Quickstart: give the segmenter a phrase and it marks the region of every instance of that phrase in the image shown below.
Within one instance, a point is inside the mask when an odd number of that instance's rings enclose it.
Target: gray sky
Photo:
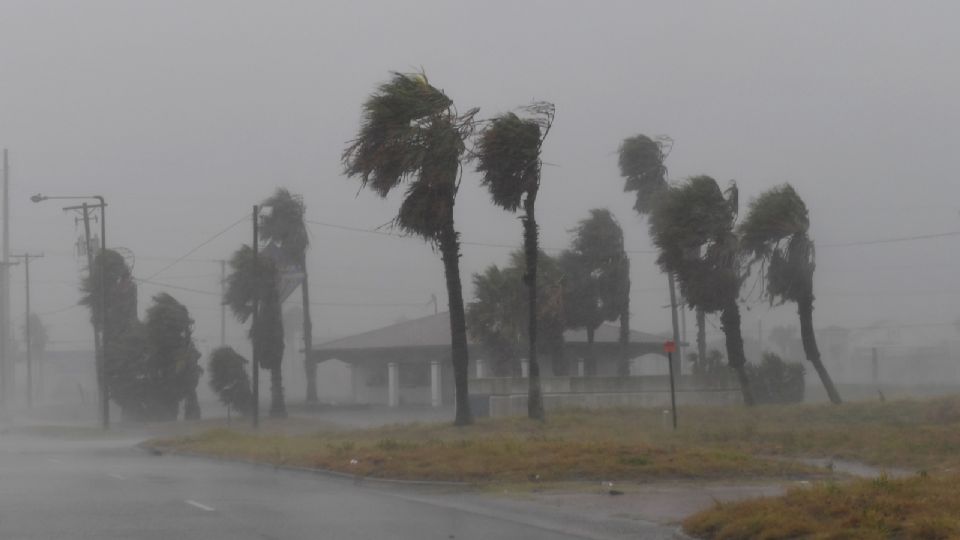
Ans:
[[[34,311],[46,313],[76,304],[79,266],[70,253],[78,228],[54,201],[33,206],[29,194],[101,193],[109,199],[109,243],[135,251],[137,277],[149,276],[241,217],[280,184],[304,195],[311,220],[365,229],[389,222],[399,197],[381,200],[341,175],[340,154],[358,127],[361,101],[393,70],[423,69],[463,109],[478,106],[488,116],[540,99],[556,102],[558,118],[545,150],[546,167],[538,206],[544,246],[565,246],[570,228],[593,207],[609,207],[622,222],[630,250],[650,250],[645,223],[631,212],[631,196],[623,193],[614,155],[620,139],[636,133],[669,134],[677,141],[668,162],[675,181],[696,173],[739,182],[743,201],[780,182],[791,181],[809,205],[818,252],[816,325],[864,326],[883,319],[903,324],[949,323],[958,316],[958,237],[842,248],[832,244],[960,230],[960,155],[960,73],[956,68],[960,6],[953,2],[453,2],[424,2],[59,1],[5,0],[0,6],[0,144],[12,151],[12,246],[48,254],[34,265]],[[383,307],[321,306],[314,310],[316,342],[426,313],[431,292],[445,302],[441,262],[424,243],[314,225],[310,261],[316,302],[403,304]],[[517,218],[491,206],[472,172],[465,176],[455,216],[465,242],[518,244],[521,232]],[[650,332],[668,329],[664,284],[650,254],[633,255],[633,326]],[[210,292],[219,290],[217,264],[187,261],[156,276],[155,281]],[[61,347],[82,346],[90,334],[85,311],[75,307],[45,317]],[[199,337],[216,344],[218,297],[169,289],[193,311]],[[508,249],[466,245],[462,268],[466,300],[472,298],[471,273],[505,260]],[[795,320],[793,306],[771,309],[755,295],[743,331],[755,335],[758,316],[767,328]],[[198,251],[192,259],[223,259],[250,236],[245,222]],[[22,312],[22,270],[13,270],[13,310]],[[141,284],[141,307],[163,287]],[[230,323],[230,339],[242,344],[242,328]],[[954,329],[941,325],[928,327],[945,335]]]

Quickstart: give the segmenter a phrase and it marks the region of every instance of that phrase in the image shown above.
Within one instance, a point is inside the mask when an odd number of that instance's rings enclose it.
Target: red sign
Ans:
[[[676,345],[674,341],[670,340],[669,340],[664,343],[664,352],[667,353],[672,353],[676,352]]]

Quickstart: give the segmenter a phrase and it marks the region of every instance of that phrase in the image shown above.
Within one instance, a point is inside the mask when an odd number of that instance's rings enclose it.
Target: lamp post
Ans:
[[[106,366],[106,356],[105,352],[108,320],[107,313],[107,293],[105,285],[105,259],[101,259],[101,268],[99,274],[99,282],[101,306],[99,321],[99,340],[95,329],[95,349],[97,349],[98,382],[100,393],[100,420],[104,430],[109,429],[109,395],[105,370]],[[91,205],[85,203],[79,207],[68,207],[63,210],[82,209],[84,213],[87,248],[88,254],[90,249],[89,240],[88,208],[100,208],[101,242],[101,256],[105,258],[106,250],[106,222],[105,215],[106,205],[104,197],[98,195],[84,196],[47,196],[40,194],[36,194],[30,197],[32,202],[37,203],[47,200],[97,200],[99,204]],[[89,272],[93,272],[93,265],[89,264]],[[92,261],[92,257],[88,257],[88,261]]]

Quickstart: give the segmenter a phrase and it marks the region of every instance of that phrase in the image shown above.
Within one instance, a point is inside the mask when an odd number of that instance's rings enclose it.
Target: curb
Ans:
[[[280,465],[267,462],[241,458],[229,458],[189,451],[171,449],[167,447],[152,446],[143,442],[134,446],[144,452],[168,454],[220,462],[240,463],[256,467],[293,472],[307,473],[315,475],[351,481],[355,484],[377,484],[389,486],[426,487],[459,488],[476,488],[477,484],[466,482],[451,481],[407,480],[364,476],[328,469],[306,467],[291,465]]]

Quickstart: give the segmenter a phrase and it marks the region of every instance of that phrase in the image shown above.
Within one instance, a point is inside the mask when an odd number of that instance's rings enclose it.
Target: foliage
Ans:
[[[474,294],[475,300],[467,306],[467,319],[469,332],[484,348],[491,358],[494,373],[499,376],[506,376],[518,373],[517,361],[524,353],[524,346],[528,338],[527,311],[524,286],[522,277],[526,271],[525,259],[521,251],[511,253],[509,265],[501,269],[495,265],[488,266],[482,273],[473,274]],[[555,362],[563,347],[564,313],[561,297],[562,276],[556,259],[540,251],[538,269],[538,281],[542,284],[538,291],[538,342],[544,351],[552,355]]]
[[[102,300],[100,285],[101,269],[104,269],[104,284],[106,288],[108,309],[107,313],[109,322],[106,338],[108,344],[126,331],[127,327],[138,320],[136,285],[133,280],[131,270],[120,253],[109,249],[104,252],[100,252],[93,258],[93,267],[83,279],[81,283],[81,297],[80,304],[89,308],[94,326],[99,329]]]
[[[482,132],[479,137],[477,153],[477,171],[482,174],[482,185],[487,187],[495,204],[509,211],[516,211],[520,206],[524,194],[535,193],[539,187],[540,173],[541,122],[531,118],[522,119],[514,113],[506,113],[493,119]]]
[[[180,401],[186,401],[188,406],[185,415],[188,419],[199,417],[199,410],[190,411],[190,407],[196,407],[196,387],[203,372],[197,361],[200,357],[193,340],[192,329],[194,322],[185,307],[167,293],[160,293],[153,297],[153,305],[147,309],[144,327],[148,349],[148,363],[149,401],[148,416],[166,419],[176,419]]]
[[[442,229],[453,222],[453,208],[461,157],[466,149],[464,141],[472,128],[473,109],[463,116],[458,116],[450,99],[440,90],[431,85],[423,73],[410,74],[393,73],[390,81],[383,84],[365,101],[359,134],[342,155],[347,176],[360,178],[361,182],[383,197],[406,180],[410,182],[395,223],[402,229],[430,240],[439,241]]]
[[[625,191],[636,191],[636,199],[634,209],[641,214],[649,214],[655,205],[659,195],[667,189],[667,169],[664,163],[665,157],[665,147],[668,151],[673,142],[667,137],[652,139],[645,135],[639,134],[632,137],[626,138],[621,144],[618,154],[619,158],[618,163],[620,170],[621,176],[625,178]]]
[[[245,245],[236,251],[230,261],[231,272],[227,277],[227,284],[223,301],[231,310],[239,321],[244,322],[253,315],[255,304],[258,308],[256,324],[251,324],[248,334],[253,346],[255,356],[260,368],[271,371],[271,416],[286,416],[286,409],[283,396],[282,381],[279,377],[284,348],[284,335],[281,305],[278,288],[278,274],[276,266],[272,260],[259,254],[255,257],[252,247]]]
[[[629,288],[629,262],[624,248],[623,231],[610,211],[606,209],[591,209],[589,217],[580,221],[575,229],[570,249],[560,254],[559,263],[564,275],[564,300],[567,328],[584,328],[592,331],[605,321],[612,321],[620,317],[624,303],[628,301]]]
[[[779,356],[773,353],[765,352],[760,365],[748,364],[747,370],[757,403],[768,404],[799,403],[803,402],[805,387],[805,370],[802,364],[791,362],[786,362]]]
[[[272,241],[284,251],[286,258],[301,263],[309,243],[305,220],[305,205],[301,196],[293,194],[285,188],[277,188],[273,195],[264,201],[261,206],[271,210],[261,215],[259,233],[262,240],[267,241]]]
[[[748,214],[738,229],[742,240],[743,248],[757,260],[768,263],[766,290],[771,302],[800,301],[813,294],[812,280],[815,267],[814,246],[808,235],[809,223],[807,208],[792,186],[786,184],[767,191],[750,203]]]
[[[249,414],[252,401],[252,394],[250,386],[250,380],[246,368],[247,360],[240,355],[232,347],[220,347],[211,352],[208,364],[210,375],[209,384],[211,389],[218,395],[220,402],[243,415]]]

